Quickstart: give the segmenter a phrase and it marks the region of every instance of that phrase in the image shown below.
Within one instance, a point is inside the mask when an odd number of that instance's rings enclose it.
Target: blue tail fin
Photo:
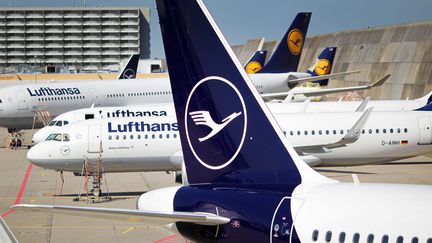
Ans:
[[[249,60],[245,65],[244,68],[248,74],[253,74],[261,70],[264,65],[267,54],[267,51],[263,50],[261,51],[257,51],[253,54]]]
[[[304,12],[302,13],[298,13],[296,17],[288,30],[278,45],[272,56],[265,66],[258,73],[278,73],[295,72],[297,71],[304,42],[307,32],[310,20],[312,13],[308,12]]]
[[[432,96],[427,100],[427,104],[426,102],[425,106],[415,109],[414,111],[432,111],[432,102],[431,100]]]
[[[311,74],[311,76],[318,76],[330,74],[333,64],[334,59],[336,52],[337,47],[327,47],[321,52],[312,67],[310,67],[307,71],[307,73]],[[312,83],[318,83],[321,85],[319,86],[324,86],[328,85],[328,79],[324,79],[322,80],[315,81]]]
[[[304,163],[287,143],[279,127],[220,31],[201,0],[156,0],[157,6],[173,95],[187,175],[189,183],[264,184],[299,184],[304,178],[323,178]]]
[[[139,54],[132,54],[127,63],[122,70],[119,75],[117,79],[135,79],[136,77],[139,59]]]

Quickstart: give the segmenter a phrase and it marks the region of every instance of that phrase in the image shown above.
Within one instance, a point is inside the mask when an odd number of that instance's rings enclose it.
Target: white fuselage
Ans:
[[[94,162],[101,155],[105,172],[164,170],[180,170],[182,159],[181,149],[177,129],[150,129],[141,127],[140,123],[153,124],[173,124],[177,124],[171,107],[164,109],[164,105],[147,107],[140,106],[135,112],[154,112],[159,115],[138,117],[114,118],[103,118],[77,122],[63,127],[46,127],[52,133],[67,134],[71,141],[58,141],[52,140],[39,143],[29,151],[28,158],[35,164],[52,169],[77,172],[81,171],[84,158]],[[355,142],[339,148],[334,148],[322,151],[302,153],[304,160],[313,165],[326,166],[337,166],[358,165],[383,162],[415,156],[430,152],[432,148],[432,140],[431,127],[432,113],[425,111],[415,111],[411,112],[372,112],[365,125],[360,138]],[[340,141],[358,120],[363,113],[360,112],[275,114],[277,120],[289,141],[295,148],[307,146],[323,146]],[[134,107],[128,107],[128,111],[132,113]],[[62,148],[68,151],[62,153]]]
[[[96,106],[120,106],[136,104],[142,104],[172,102],[171,89],[168,78],[150,78],[146,79],[101,80],[95,80],[72,82],[65,82],[38,84],[24,84],[7,87],[0,90],[0,126],[10,128],[21,128],[23,129],[42,126],[42,124],[38,119],[34,119],[37,111],[48,111],[52,117],[57,116],[65,112],[77,109],[89,107],[93,104]],[[281,74],[255,74],[250,76],[260,93],[280,92],[289,90],[286,81],[289,73]]]

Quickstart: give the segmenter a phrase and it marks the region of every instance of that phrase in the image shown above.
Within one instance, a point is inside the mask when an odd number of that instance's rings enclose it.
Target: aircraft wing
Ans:
[[[286,92],[270,93],[260,95],[265,99],[275,98],[282,97],[291,97],[295,95],[301,94],[308,97],[314,96],[318,96],[332,93],[349,92],[349,91],[364,90],[379,86],[383,84],[391,75],[389,74],[372,83],[374,84],[359,86],[355,86],[338,88],[320,89],[315,90],[311,90],[291,91]]]
[[[360,73],[362,71],[358,70],[354,70],[356,71],[349,71],[336,73],[323,75],[310,77],[306,77],[293,79],[290,79],[286,82],[291,83],[297,83],[310,82],[317,81],[325,79],[333,78],[337,77],[341,77],[352,74]]]
[[[163,212],[149,211],[125,209],[104,208],[88,207],[63,206],[53,205],[42,205],[22,204],[18,204],[10,207],[15,210],[32,211],[50,213],[56,213],[75,216],[81,216],[124,221],[131,222],[140,222],[155,225],[164,225],[176,222],[184,222],[208,225],[214,225],[225,224],[230,222],[229,218],[219,216],[214,214],[202,212]]]
[[[362,132],[362,130],[370,115],[373,109],[373,106],[364,112],[353,126],[349,131],[343,138],[336,142],[327,144],[322,144],[303,146],[298,146],[293,148],[302,155],[306,153],[326,153],[335,148],[344,147],[349,144],[356,142],[359,138]]]
[[[1,216],[0,218],[0,242],[5,243],[18,243],[18,241],[8,226],[5,222]]]

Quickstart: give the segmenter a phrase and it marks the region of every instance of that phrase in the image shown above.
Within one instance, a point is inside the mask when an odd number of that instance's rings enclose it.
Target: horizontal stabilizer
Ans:
[[[103,208],[83,207],[48,205],[17,204],[11,207],[12,209],[17,210],[32,211],[50,213],[56,213],[75,216],[81,216],[124,221],[131,222],[140,222],[152,225],[164,225],[177,222],[183,222],[207,225],[214,225],[225,224],[230,222],[229,218],[219,216],[214,214],[202,212],[161,212],[125,209]]]

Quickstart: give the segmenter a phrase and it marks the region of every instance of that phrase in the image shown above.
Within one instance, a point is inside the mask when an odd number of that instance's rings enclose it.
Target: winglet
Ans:
[[[369,96],[365,98],[358,107],[355,111],[358,112],[362,112],[366,109],[367,105],[369,102],[371,98],[370,96]]]
[[[125,65],[117,78],[118,79],[135,79],[136,77],[139,59],[139,54],[132,54],[129,59],[126,65]]]
[[[370,107],[365,111],[354,125],[349,131],[340,141],[346,143],[344,144],[353,143],[358,140],[361,134],[362,134],[362,130],[367,121],[368,120],[373,109],[373,107]]]
[[[384,82],[388,80],[388,79],[391,75],[392,74],[388,74],[386,75],[372,84],[367,86],[371,87],[369,88],[381,86]]]

